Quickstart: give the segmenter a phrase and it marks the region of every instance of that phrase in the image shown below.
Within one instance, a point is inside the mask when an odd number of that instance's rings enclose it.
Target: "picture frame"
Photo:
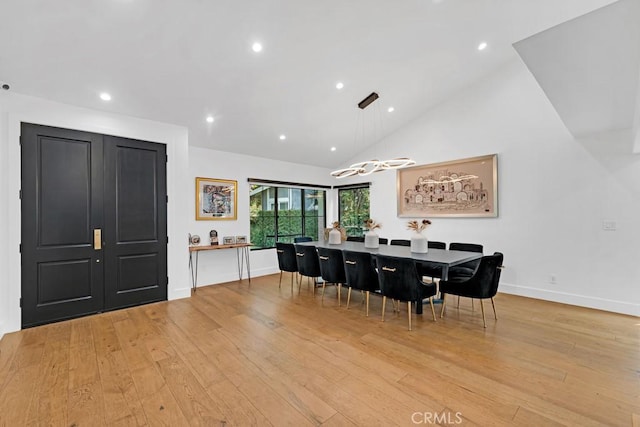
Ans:
[[[233,180],[216,179],[210,178],[196,177],[196,220],[237,220],[237,181]]]
[[[397,171],[397,217],[498,217],[498,183],[497,154],[488,155],[404,168]]]
[[[247,236],[245,235],[239,235],[235,237],[235,243],[243,243],[241,244],[247,243]]]
[[[236,240],[235,236],[225,236],[223,239],[223,244],[226,245],[236,244]]]

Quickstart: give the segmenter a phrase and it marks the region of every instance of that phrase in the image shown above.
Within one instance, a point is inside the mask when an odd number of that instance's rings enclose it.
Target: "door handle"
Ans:
[[[102,248],[102,242],[101,233],[101,229],[94,229],[94,240],[93,247],[94,245],[94,250],[101,250]]]

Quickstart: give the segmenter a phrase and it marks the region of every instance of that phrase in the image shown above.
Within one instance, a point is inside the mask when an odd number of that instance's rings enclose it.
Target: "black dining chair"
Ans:
[[[322,275],[321,274],[320,267],[316,247],[311,245],[306,245],[294,244],[296,252],[296,256],[298,271],[301,276],[307,277],[307,281],[308,283],[310,278],[313,278],[313,293],[315,293],[316,278]],[[301,286],[302,278],[299,284],[299,290]]]
[[[369,316],[369,300],[370,292],[374,292],[379,290],[378,276],[373,263],[371,255],[367,252],[359,252],[344,250],[343,252],[345,273],[346,279],[345,284],[348,288],[347,305],[347,309],[349,309],[352,288],[358,290],[365,292],[366,316]]]
[[[419,303],[425,298],[429,298],[433,319],[435,322],[436,320],[433,304],[433,297],[436,293],[436,285],[433,283],[426,283],[422,281],[418,273],[416,264],[413,259],[378,255],[376,258],[378,274],[381,292],[383,297],[382,308],[382,321],[384,321],[386,298],[407,302],[408,313],[409,331],[412,331],[412,302]]]
[[[478,267],[470,278],[462,277],[452,278],[440,281],[440,290],[442,294],[442,306],[441,317],[443,317],[445,309],[445,298],[446,294],[462,296],[471,298],[480,299],[483,318],[483,324],[486,329],[486,323],[483,300],[490,298],[492,303],[495,319],[497,320],[495,305],[493,298],[497,293],[501,271],[503,268],[503,253],[496,252],[492,255],[483,256],[480,260]]]
[[[395,246],[410,246],[411,243],[410,240],[406,239],[392,239],[389,244]]]
[[[338,249],[332,249],[319,247],[317,248],[321,277],[323,278],[322,297],[322,301],[324,296],[325,288],[326,283],[332,283],[337,286],[338,302],[339,307],[341,304],[341,285],[346,282],[346,278],[342,251]]]
[[[347,236],[347,241],[356,242],[364,242],[365,238],[362,236]]]
[[[478,267],[481,259],[477,259],[455,266],[449,268],[448,275],[448,279],[459,279],[470,278]],[[483,251],[483,245],[480,244],[452,242],[449,246],[449,250],[453,250],[482,253]],[[460,297],[459,296],[457,304],[459,308],[460,301]],[[473,298],[472,300],[472,306],[473,304]]]
[[[297,236],[299,237],[294,237],[294,243],[307,242],[313,241],[312,240],[312,238],[307,236]]]
[[[379,238],[379,244],[382,245],[387,245],[388,243],[388,239],[386,238]]]
[[[280,274],[279,288],[281,287],[282,277],[284,271],[291,273],[291,289],[293,292],[293,278],[296,273],[297,275],[298,269],[294,244],[280,242],[276,242],[276,249]]]

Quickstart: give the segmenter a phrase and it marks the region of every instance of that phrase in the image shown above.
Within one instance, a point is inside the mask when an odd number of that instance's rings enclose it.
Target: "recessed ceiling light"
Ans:
[[[208,116],[207,115],[206,120],[209,123],[213,123],[214,121],[214,117],[212,116]]]
[[[344,84],[342,82],[338,82],[337,84],[336,82],[336,88],[339,90],[344,88]]]
[[[394,111],[395,110],[393,106],[392,106],[390,107],[389,107],[387,111],[390,113]]]
[[[478,46],[478,50],[482,51],[483,50],[487,48],[488,44],[485,42],[481,42]]]
[[[333,152],[336,151],[336,147],[331,147],[331,149],[329,149]]]
[[[252,46],[252,50],[257,53],[262,51],[263,47],[261,43],[257,42],[254,42]]]
[[[286,135],[282,134],[279,136],[280,141],[281,140],[286,140]]]
[[[110,101],[112,99],[110,94],[105,92],[104,92],[99,95],[102,100],[105,101]]]

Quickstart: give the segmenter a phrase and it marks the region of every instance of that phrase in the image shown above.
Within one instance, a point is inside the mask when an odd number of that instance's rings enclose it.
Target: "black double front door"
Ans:
[[[21,131],[21,163],[22,187],[21,196],[22,328],[103,311],[167,299],[166,154],[166,146],[161,144],[59,128],[23,123]]]

